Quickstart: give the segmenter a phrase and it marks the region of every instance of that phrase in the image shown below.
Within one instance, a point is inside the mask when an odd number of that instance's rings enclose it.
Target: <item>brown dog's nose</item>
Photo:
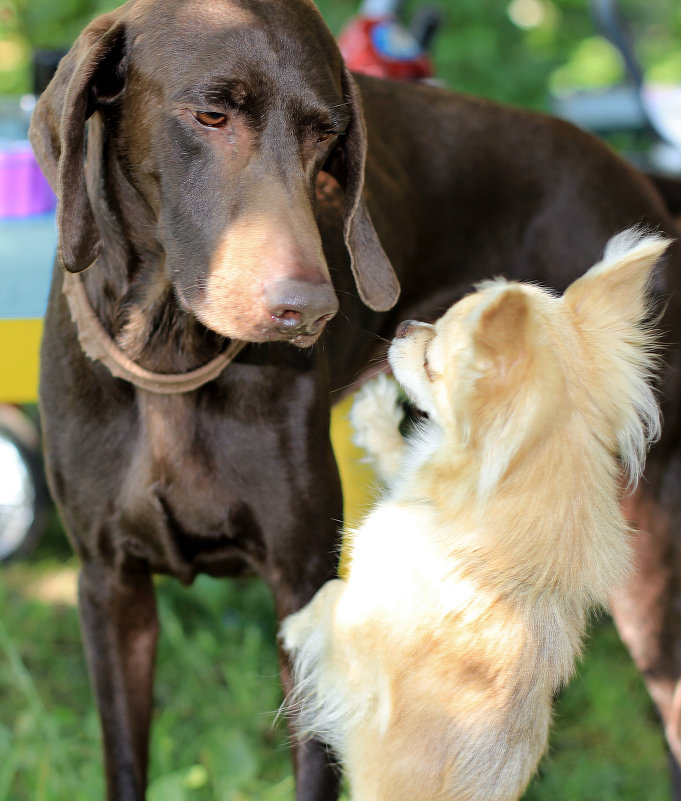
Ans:
[[[403,338],[409,335],[412,330],[416,324],[413,320],[407,320],[400,323],[396,329],[395,338]]]
[[[275,324],[292,332],[302,330],[313,333],[334,316],[338,310],[338,300],[332,285],[328,283],[313,283],[308,281],[289,279],[282,279],[265,287],[265,305]]]

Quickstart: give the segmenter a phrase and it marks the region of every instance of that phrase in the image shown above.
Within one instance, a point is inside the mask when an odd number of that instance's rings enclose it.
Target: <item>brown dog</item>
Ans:
[[[124,801],[144,798],[157,620],[151,575],[162,571],[189,583],[201,571],[222,576],[254,571],[269,582],[282,618],[304,605],[335,569],[342,493],[329,439],[329,409],[333,395],[353,382],[377,351],[377,334],[390,337],[401,318],[434,319],[477,279],[501,273],[562,288],[598,258],[609,235],[638,222],[673,233],[673,223],[652,186],[598,142],[562,122],[425,87],[349,77],[323,19],[308,0],[132,0],[120,9],[95,20],[78,39],[37,106],[30,134],[40,161],[58,194],[59,250],[46,320],[42,356],[41,401],[50,485],[81,561],[80,604],[83,631],[103,728],[109,798]],[[638,571],[628,598],[617,607],[618,622],[663,715],[671,745],[681,757],[675,689],[679,673],[677,551],[680,358],[673,348],[664,384],[665,436],[650,457],[647,477],[627,510],[640,529]],[[311,742],[296,752],[299,799],[334,798],[338,780],[324,748]],[[681,342],[679,251],[674,248],[657,285],[672,294],[663,323],[668,341]],[[282,658],[283,685],[290,684],[288,663]]]

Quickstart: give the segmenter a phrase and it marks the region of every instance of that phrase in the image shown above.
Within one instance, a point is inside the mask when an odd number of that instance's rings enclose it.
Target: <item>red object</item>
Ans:
[[[339,35],[338,42],[342,54],[349,68],[354,71],[379,77],[401,80],[418,80],[432,77],[433,69],[430,60],[413,36],[391,15],[376,17],[359,16],[352,20]]]

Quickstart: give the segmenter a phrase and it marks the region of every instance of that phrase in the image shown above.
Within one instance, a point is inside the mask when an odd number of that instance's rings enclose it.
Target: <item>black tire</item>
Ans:
[[[34,548],[42,535],[50,506],[44,473],[38,431],[32,422],[15,407],[0,406],[0,562],[27,556]]]

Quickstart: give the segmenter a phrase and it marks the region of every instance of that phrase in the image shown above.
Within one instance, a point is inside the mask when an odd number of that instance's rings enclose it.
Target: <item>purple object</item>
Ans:
[[[56,206],[56,198],[36,161],[29,142],[25,141],[6,141],[0,141],[0,219],[26,217],[51,211]]]

